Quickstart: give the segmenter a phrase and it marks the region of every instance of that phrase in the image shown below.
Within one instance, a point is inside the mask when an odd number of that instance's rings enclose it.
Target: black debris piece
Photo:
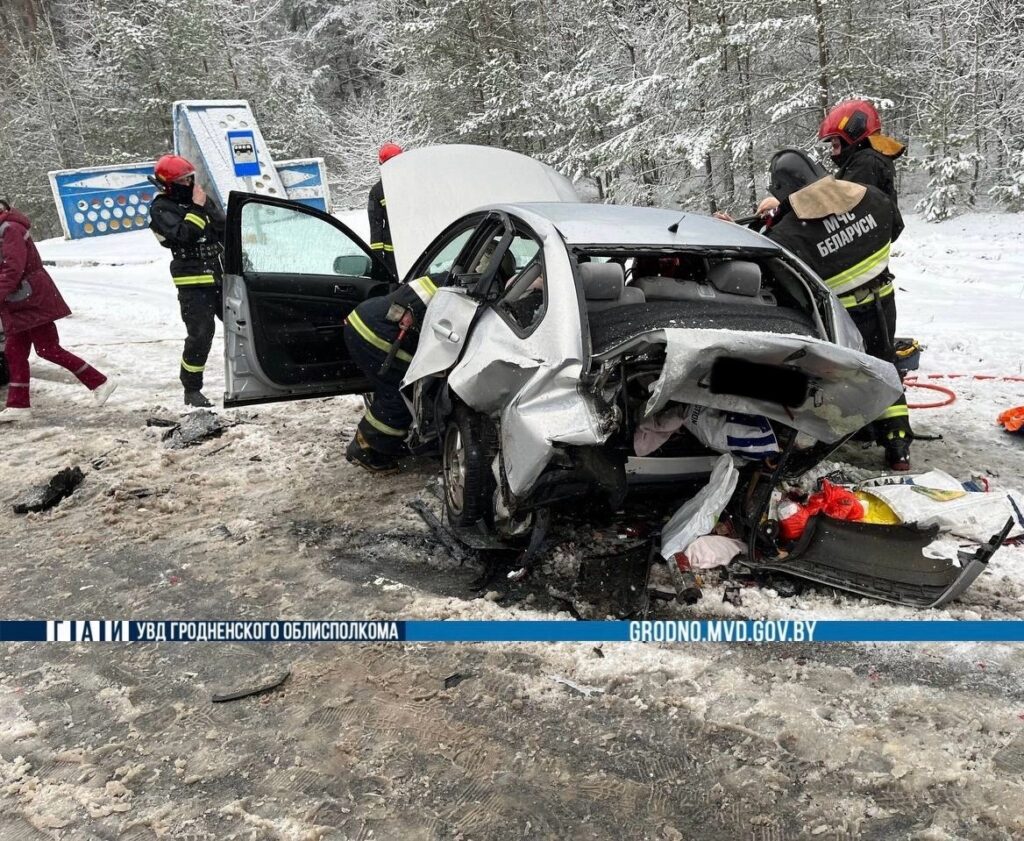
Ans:
[[[797,580],[784,576],[780,576],[772,575],[767,578],[766,584],[770,589],[774,589],[780,598],[791,598],[800,594],[803,590],[803,583]]]
[[[208,440],[221,436],[228,425],[214,412],[205,409],[201,409],[188,414],[175,426],[168,429],[162,437],[165,447],[176,450],[198,445]]]
[[[119,499],[141,499],[156,495],[160,493],[165,493],[166,489],[162,490],[150,488],[112,488],[107,492],[109,496],[113,496]]]
[[[452,534],[422,500],[414,500],[407,504],[409,508],[416,512],[430,529],[434,536],[445,548],[458,563],[463,564],[466,559],[466,553]]]
[[[458,685],[462,682],[474,676],[473,674],[456,672],[448,676],[443,679],[443,688],[446,690],[450,689]]]
[[[703,595],[700,583],[696,576],[692,573],[685,572],[681,574],[678,584],[677,595],[677,602],[681,604],[693,605],[702,599]]]
[[[240,699],[265,693],[277,688],[285,682],[290,675],[290,670],[286,670],[285,672],[265,683],[252,688],[244,689],[229,693],[221,694],[214,694],[211,698],[212,703],[221,703]]]
[[[178,426],[178,421],[171,419],[153,417],[146,419],[146,427],[164,427],[169,428]]]
[[[648,589],[648,595],[651,600],[660,601],[673,601],[676,597],[676,593],[674,589],[668,589],[664,587],[654,586]]]
[[[65,468],[52,477],[48,483],[31,488],[22,499],[14,503],[13,508],[15,514],[24,514],[45,511],[54,507],[64,499],[72,494],[85,477],[80,468],[76,466],[71,468]]]
[[[723,602],[732,604],[736,607],[742,607],[742,600],[741,587],[739,583],[734,581],[728,581],[725,585],[723,596]]]

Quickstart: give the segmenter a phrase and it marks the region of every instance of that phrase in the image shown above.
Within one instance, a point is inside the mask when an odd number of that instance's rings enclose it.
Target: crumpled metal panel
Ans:
[[[530,489],[550,460],[556,443],[583,445],[603,443],[608,433],[602,433],[596,410],[580,392],[579,383],[584,368],[582,329],[577,292],[568,256],[560,236],[550,223],[535,214],[520,214],[542,240],[545,264],[547,302],[540,324],[527,337],[520,337],[507,320],[491,307],[482,313],[465,345],[461,359],[449,374],[448,383],[453,392],[473,409],[501,419],[501,441],[510,491],[519,497]]]
[[[465,290],[457,287],[442,287],[435,293],[428,306],[416,351],[402,382],[403,389],[422,378],[445,371],[455,363],[465,342],[472,320],[480,305],[479,301],[469,297]]]
[[[506,475],[511,493],[520,497],[533,486],[550,460],[556,443],[578,446],[586,446],[604,443],[611,429],[602,432],[600,420],[592,405],[579,394],[578,385],[581,369],[578,364],[572,363],[557,369],[545,366],[537,369],[534,376],[502,412],[501,439]]]
[[[646,407],[646,415],[654,414],[671,400],[725,410],[764,415],[827,443],[832,443],[856,431],[875,419],[902,393],[902,385],[893,365],[860,352],[808,337],[761,334],[728,330],[667,328],[662,331],[666,345],[666,359],[661,375],[652,388],[652,395]],[[803,406],[791,409],[763,400],[725,394],[712,394],[706,385],[714,362],[719,357],[737,358],[762,364],[791,366],[803,370],[811,378],[812,392]]]

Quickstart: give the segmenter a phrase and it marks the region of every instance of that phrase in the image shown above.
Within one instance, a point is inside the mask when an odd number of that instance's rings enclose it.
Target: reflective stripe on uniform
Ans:
[[[830,289],[838,295],[852,290],[882,273],[887,267],[891,243],[886,243],[883,247],[862,261],[846,270],[824,281]]]
[[[855,293],[840,297],[839,300],[843,307],[847,309],[873,302],[874,295],[872,291],[868,291],[868,294],[864,296],[859,296]],[[879,298],[894,294],[894,288],[891,282],[878,287],[877,291]]]
[[[386,252],[394,252],[394,246],[390,244],[384,244],[382,249]]]
[[[898,404],[895,404],[886,409],[883,413],[878,416],[877,420],[886,420],[899,417],[905,417],[909,416],[909,410],[906,404],[902,403]]]
[[[211,274],[202,274],[204,275],[186,276],[172,277],[175,286],[211,285],[215,283],[215,277]]]
[[[364,420],[377,430],[386,435],[398,437],[403,437],[407,434],[407,430],[401,430],[384,423],[375,417],[368,407],[364,414]]]
[[[185,215],[184,219],[195,225],[201,229],[205,229],[207,223],[204,218],[196,214],[190,212]]]
[[[426,306],[428,304],[438,289],[429,276],[423,276],[410,282],[409,286]]]
[[[387,206],[386,205],[386,198],[382,198],[380,201],[380,205],[383,207]]]
[[[383,242],[370,242],[370,250],[384,250],[385,246]]]
[[[202,373],[205,369],[205,365],[192,365],[188,363],[182,357],[181,363],[181,367],[186,371],[190,373]]]
[[[374,333],[362,320],[354,310],[348,316],[347,321],[360,336],[365,341],[373,346],[386,353],[390,351],[391,345],[386,341]],[[396,353],[396,358],[405,362],[412,362],[412,355],[400,349]]]

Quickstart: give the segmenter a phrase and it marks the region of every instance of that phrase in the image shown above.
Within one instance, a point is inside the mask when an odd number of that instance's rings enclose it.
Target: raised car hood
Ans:
[[[579,201],[570,181],[550,167],[523,155],[503,149],[469,145],[443,145],[410,150],[391,159],[380,168],[399,277],[403,278],[415,260],[444,229],[459,218],[482,206],[506,203]]]
[[[648,340],[657,341],[663,335],[666,348],[666,360],[646,408],[648,416],[672,401],[695,404],[725,410],[763,415],[827,443],[835,442],[855,432],[879,416],[903,391],[895,366],[862,353],[809,337],[714,329],[667,328],[648,335]],[[721,358],[765,365],[782,366],[805,373],[811,384],[811,395],[802,405],[787,407],[767,400],[725,393],[712,393],[709,387],[713,365]],[[602,355],[613,356],[614,350]]]

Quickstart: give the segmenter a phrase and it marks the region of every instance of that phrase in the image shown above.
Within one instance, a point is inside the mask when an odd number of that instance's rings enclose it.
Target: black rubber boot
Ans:
[[[201,391],[194,390],[184,392],[184,402],[186,406],[198,408],[209,408],[213,405],[205,396]]]
[[[393,473],[399,471],[399,457],[372,449],[361,432],[357,432],[355,436],[347,447],[345,456],[347,461],[363,468],[372,473],[381,474]]]
[[[910,470],[909,452],[911,440],[903,430],[889,432],[884,444],[886,463],[891,470],[899,472],[905,472]]]

